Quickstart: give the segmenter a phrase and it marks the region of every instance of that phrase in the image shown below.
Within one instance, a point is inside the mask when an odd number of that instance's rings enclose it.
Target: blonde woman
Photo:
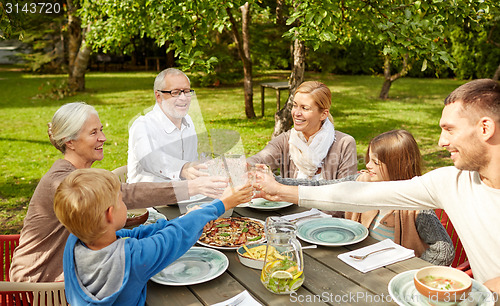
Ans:
[[[266,164],[273,170],[279,169],[282,178],[301,178],[319,180],[325,179],[330,180],[344,177],[357,173],[357,167],[356,143],[352,136],[335,130],[332,117],[329,111],[331,106],[331,92],[325,84],[317,81],[308,81],[301,84],[294,93],[294,100],[292,110],[292,116],[294,123],[294,128],[272,139],[263,150],[246,160],[250,164]]]

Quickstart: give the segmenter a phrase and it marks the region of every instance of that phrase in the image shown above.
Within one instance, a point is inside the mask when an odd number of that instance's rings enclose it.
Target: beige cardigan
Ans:
[[[330,180],[344,177],[357,173],[357,157],[355,140],[352,136],[335,130],[335,140],[330,149],[323,163],[322,171],[325,179]],[[298,170],[296,166],[290,157],[289,148],[289,139],[291,131],[288,131],[279,135],[270,141],[263,150],[252,156],[247,158],[247,162],[251,165],[259,163],[268,165],[273,170],[280,169],[280,176],[284,178],[296,178]]]
[[[55,162],[51,168],[42,178],[36,188],[28,208],[20,238],[20,244],[15,250],[10,271],[11,280],[18,282],[26,281],[31,282],[51,282],[63,280],[63,254],[66,241],[69,233],[57,219],[53,209],[53,201],[56,189],[64,178],[76,169],[68,160],[60,159]],[[122,184],[123,200],[129,208],[143,208],[158,205],[174,204],[179,200],[189,199],[186,180],[181,182]]]

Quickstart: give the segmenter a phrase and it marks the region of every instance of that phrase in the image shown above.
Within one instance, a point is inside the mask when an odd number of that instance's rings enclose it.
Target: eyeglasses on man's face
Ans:
[[[167,93],[171,95],[173,97],[177,97],[181,95],[181,93],[184,93],[185,96],[188,97],[192,96],[194,94],[194,90],[190,89],[176,89],[172,90],[156,90],[162,93]]]

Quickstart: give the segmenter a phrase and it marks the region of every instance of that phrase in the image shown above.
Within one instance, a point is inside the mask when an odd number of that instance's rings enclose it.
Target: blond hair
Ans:
[[[69,141],[78,139],[79,133],[91,114],[99,115],[98,114],[94,107],[83,102],[74,102],[65,104],[56,111],[50,123],[48,123],[48,133],[51,143],[60,151],[65,155],[66,149],[66,142]]]
[[[61,183],[57,189],[54,199],[54,210],[57,217],[62,224],[72,233],[85,243],[90,244],[105,233],[105,212],[110,207],[115,207],[118,199],[121,185],[117,176],[112,172],[102,169],[92,169],[77,169],[67,176]]]
[[[321,111],[326,110],[324,109],[330,110],[331,104],[332,103],[331,98],[331,92],[329,88],[325,84],[318,81],[306,81],[301,84],[296,90],[294,96],[298,93],[307,94],[311,95],[312,99],[313,99],[320,110]],[[333,118],[329,112],[328,118],[333,124]]]

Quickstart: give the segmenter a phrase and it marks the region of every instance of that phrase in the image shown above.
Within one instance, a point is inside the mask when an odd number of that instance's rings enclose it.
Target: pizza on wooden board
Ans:
[[[265,237],[264,224],[256,220],[244,217],[232,217],[228,218],[219,218],[206,226],[199,240],[201,242],[209,245],[221,247],[238,247],[250,243],[261,241]]]

